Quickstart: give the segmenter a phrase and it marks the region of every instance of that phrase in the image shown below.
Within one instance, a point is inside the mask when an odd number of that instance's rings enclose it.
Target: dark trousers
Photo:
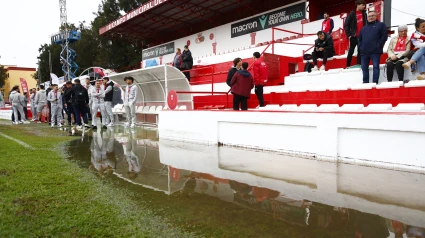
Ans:
[[[372,60],[373,66],[373,83],[374,83],[378,84],[380,71],[379,65],[380,61],[380,58],[381,54],[373,54],[369,55],[362,55],[361,58],[362,66],[361,66],[363,73],[363,83],[369,83],[369,66],[370,60]]]
[[[86,107],[87,109],[86,105],[80,105],[76,104],[78,105],[73,105],[74,112],[75,117],[75,121],[77,125],[82,125],[81,119],[81,115],[83,116],[83,120],[85,124],[88,124],[87,114]]]
[[[264,102],[263,91],[264,86],[262,85],[258,85],[256,86],[255,87],[255,93],[258,99],[260,107],[264,107],[265,106]]]
[[[49,123],[51,120],[51,104],[49,101],[47,104],[48,106],[49,112],[48,116],[49,115],[48,119],[47,120]]]
[[[347,57],[347,62],[346,66],[348,67],[351,66],[352,57],[354,53],[355,47],[358,46],[358,42],[358,38],[356,37],[351,37],[350,40],[350,45]],[[357,64],[360,65],[361,63],[361,55],[360,48],[358,47],[357,58]]]
[[[317,60],[318,58],[322,58],[323,60],[323,65],[326,65],[327,61],[328,58],[333,57],[333,53],[327,51],[329,50],[325,49],[322,51],[318,51],[314,50],[312,54],[313,61],[315,66],[318,66]]]
[[[28,115],[27,106],[24,106],[23,109],[25,115],[25,119],[28,120]]]
[[[239,106],[241,106],[241,110],[248,110],[247,102],[248,98],[246,97],[235,94],[233,94],[233,109],[235,110],[239,110]]]
[[[184,76],[185,75],[189,82],[190,82],[190,72],[183,72]]]
[[[398,77],[399,81],[404,81],[404,69],[402,65],[405,62],[401,61],[399,61],[393,62],[395,61],[390,61],[386,63],[387,69],[387,78],[388,82],[392,82],[394,72],[394,68],[396,70]]]
[[[70,103],[66,105],[68,105],[68,107],[65,107],[65,105],[63,105],[63,108],[65,112],[67,115],[68,124],[71,124],[71,115],[74,115],[74,119],[75,118],[74,109],[73,111],[73,107]]]

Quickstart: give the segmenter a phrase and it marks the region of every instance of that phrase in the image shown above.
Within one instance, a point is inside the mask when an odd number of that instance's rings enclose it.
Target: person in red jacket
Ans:
[[[248,71],[248,63],[243,61],[242,66],[242,70],[237,71],[234,75],[230,83],[231,85],[231,92],[233,95],[233,109],[235,110],[239,110],[239,106],[241,106],[241,110],[248,110],[247,103],[247,101],[250,97],[251,91],[254,86],[254,81],[252,76]]]
[[[324,21],[322,23],[322,28],[321,32],[322,31],[330,35],[331,35],[334,27],[334,22],[332,18],[330,18],[328,13],[326,11],[324,14]]]
[[[254,77],[255,89],[255,93],[259,101],[259,105],[260,107],[264,107],[265,106],[264,102],[263,93],[263,89],[264,85],[266,85],[268,78],[268,69],[266,63],[260,58],[261,54],[258,52],[253,53],[254,58],[253,69]]]

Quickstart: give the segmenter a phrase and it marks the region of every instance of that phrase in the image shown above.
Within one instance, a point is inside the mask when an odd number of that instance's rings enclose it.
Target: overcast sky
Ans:
[[[11,1],[1,0],[0,20],[1,24],[0,43],[0,64],[16,65],[26,67],[36,67],[39,45],[50,42],[50,35],[58,31],[60,23],[59,0],[29,0]],[[405,23],[413,23],[416,16],[425,16],[425,12],[423,6],[424,0],[392,0],[393,9],[392,12],[392,25],[397,25]],[[94,19],[93,12],[96,12],[101,0],[67,0],[68,22],[77,24],[81,21],[89,22]]]

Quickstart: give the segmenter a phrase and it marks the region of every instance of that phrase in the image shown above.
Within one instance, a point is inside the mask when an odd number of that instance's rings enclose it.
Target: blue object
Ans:
[[[158,64],[156,60],[154,59],[148,59],[150,60],[146,60],[146,66],[145,66],[146,68],[156,66],[158,66]]]
[[[75,74],[78,69],[78,65],[75,61],[77,55],[76,53],[69,45],[77,41],[81,40],[81,33],[76,30],[72,30],[67,33],[68,34],[60,33],[52,36],[51,39],[52,43],[57,44],[62,46],[62,50],[60,56],[62,66],[62,70],[64,73],[66,79],[72,79],[76,77]],[[66,40],[68,40],[68,46],[67,48],[66,46]]]

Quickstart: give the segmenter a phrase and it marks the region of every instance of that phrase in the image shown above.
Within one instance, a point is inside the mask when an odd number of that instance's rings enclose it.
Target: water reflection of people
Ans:
[[[355,214],[356,228],[356,232],[355,237],[358,238],[385,238],[389,237],[390,234],[387,227],[386,222],[383,218],[377,215],[373,214],[364,213],[356,210]]]
[[[128,175],[130,179],[132,179],[136,178],[141,169],[138,156],[134,153],[134,151],[137,145],[137,140],[134,139],[134,130],[133,130],[129,133],[128,134],[128,138],[127,142],[123,143],[124,155],[127,161],[129,167],[128,168]]]
[[[107,147],[101,135],[100,131],[93,133],[93,137],[90,150],[91,150],[91,162],[90,169],[94,169],[98,172],[99,176],[104,177],[105,175],[109,175],[113,173],[113,169],[115,166],[113,162],[109,159],[108,158],[106,154],[107,152]]]

